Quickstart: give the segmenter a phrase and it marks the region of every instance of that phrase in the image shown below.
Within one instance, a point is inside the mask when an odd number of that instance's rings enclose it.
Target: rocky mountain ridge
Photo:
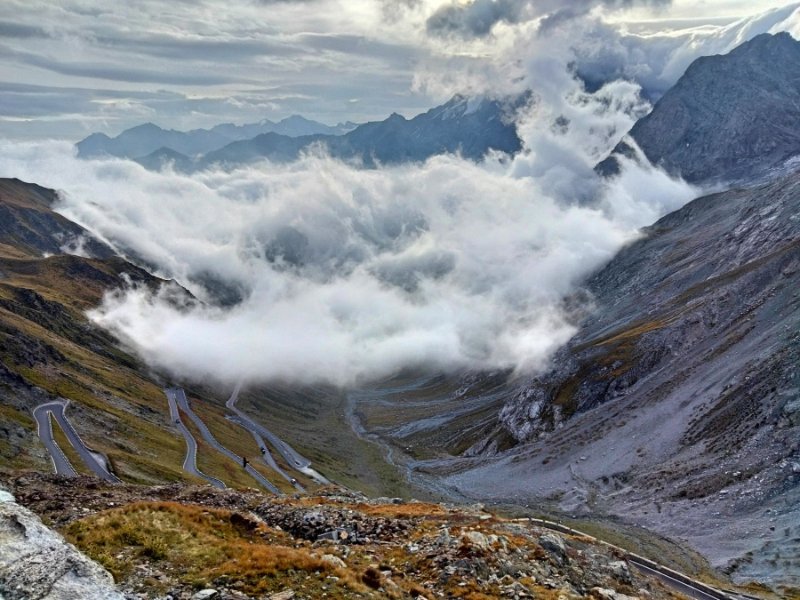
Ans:
[[[289,162],[297,159],[301,154],[318,148],[335,158],[354,162],[369,167],[385,164],[423,161],[432,156],[445,153],[458,153],[468,159],[479,160],[492,150],[514,155],[522,147],[513,119],[515,112],[531,100],[531,95],[524,94],[516,98],[507,99],[471,98],[457,95],[445,104],[409,119],[395,113],[383,121],[365,123],[343,133],[314,133],[291,136],[270,129],[251,138],[236,140],[226,144],[193,147],[193,151],[182,150],[184,143],[164,143],[154,148],[148,137],[148,145],[136,144],[119,151],[112,146],[107,150],[91,136],[78,144],[79,155],[87,158],[105,154],[131,157],[147,168],[156,170],[169,166],[179,171],[190,172],[215,166],[233,168],[264,159],[276,162]],[[129,131],[131,136],[147,125]]]
[[[637,122],[626,137],[614,149],[609,157],[597,166],[598,173],[612,175],[619,171],[619,156],[636,157],[635,144],[650,162],[692,183],[746,182],[766,176],[800,153],[800,43],[788,33],[759,35],[725,55],[702,57],[693,62],[682,77],[655,105],[651,113]]]
[[[800,172],[757,187],[738,189],[700,198],[655,223],[586,284],[596,306],[572,340],[554,356],[552,370],[512,386],[499,416],[501,427],[466,454],[497,454],[493,460],[478,459],[448,480],[461,491],[480,498],[510,495],[519,498],[549,498],[553,506],[574,513],[611,513],[689,543],[740,580],[756,579],[800,586],[800,530],[797,525],[800,484],[800,270]],[[509,434],[515,447],[507,450]]]
[[[219,124],[209,129],[196,129],[189,131],[166,130],[152,123],[146,123],[126,130],[112,138],[102,133],[94,133],[76,144],[79,157],[88,158],[103,156],[114,156],[122,158],[137,159],[158,151],[168,150],[179,156],[193,157],[219,149],[232,142],[249,139],[268,132],[287,137],[296,137],[312,135],[341,135],[353,129],[357,125],[350,123],[330,126],[307,119],[299,115],[293,115],[277,122],[266,119],[256,123],[237,125],[230,123]]]

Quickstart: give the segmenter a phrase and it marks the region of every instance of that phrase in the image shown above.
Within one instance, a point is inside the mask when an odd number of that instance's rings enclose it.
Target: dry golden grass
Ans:
[[[444,516],[448,514],[446,509],[440,505],[421,502],[408,503],[395,505],[393,504],[370,504],[358,503],[354,508],[360,512],[373,516],[395,518],[429,517],[435,517]]]
[[[244,593],[257,594],[273,591],[301,581],[306,585],[325,582],[331,592],[328,597],[336,598],[336,588],[342,593],[365,590],[354,572],[331,565],[308,547],[291,547],[287,536],[229,511],[169,502],[141,502],[103,512],[70,524],[64,532],[69,540],[112,572],[117,580],[124,579],[138,563],[151,562],[183,583],[199,587],[210,585],[216,581],[238,581]],[[332,575],[339,578],[335,585],[325,578]]]

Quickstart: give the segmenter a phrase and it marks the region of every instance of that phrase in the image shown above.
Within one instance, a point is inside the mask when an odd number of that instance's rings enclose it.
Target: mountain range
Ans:
[[[725,181],[739,181],[732,189],[699,198],[648,227],[565,303],[576,316],[577,334],[552,358],[550,369],[534,377],[510,379],[504,372],[459,379],[399,380],[354,400],[358,425],[390,447],[395,461],[415,475],[452,486],[468,497],[560,510],[581,519],[602,513],[685,541],[737,579],[800,584],[800,386],[800,175],[790,160],[800,153],[798,120],[791,122],[800,93],[791,91],[798,62],[776,62],[776,57],[795,56],[800,44],[787,35],[757,37],[728,55],[699,59],[630,134],[646,154],[675,135],[679,140],[659,163],[676,173],[690,173],[694,182],[715,188]],[[752,92],[746,77],[769,72],[777,84],[762,93],[721,95],[719,91],[739,86]],[[681,127],[669,127],[671,111],[680,103],[687,123],[701,123],[709,138],[699,138]],[[708,80],[715,72],[729,81],[710,90]],[[613,177],[622,163],[608,171],[608,160],[598,170]],[[753,152],[771,138],[773,152]],[[775,143],[773,126],[784,133]]]
[[[282,493],[317,488],[313,469],[276,451],[288,440],[330,479],[377,495],[436,495],[505,505],[507,512],[558,514],[580,530],[598,532],[636,551],[725,585],[760,581],[776,590],[772,597],[797,597],[800,588],[800,173],[793,159],[800,154],[800,44],[785,34],[758,36],[727,55],[698,59],[596,169],[606,178],[625,167],[623,157],[655,163],[672,174],[717,191],[705,194],[644,230],[565,302],[573,313],[577,334],[556,355],[547,371],[526,378],[508,372],[439,375],[400,373],[395,379],[355,390],[292,387],[282,383],[242,391],[241,409],[253,415],[269,414],[274,467],[237,458],[270,455],[225,403],[231,392],[207,383],[173,382],[126,351],[123,344],[86,318],[105,293],[132,283],[171,290],[182,301],[195,301],[174,282],[164,282],[57,213],[58,193],[18,180],[0,180],[0,476],[53,519],[59,518],[64,501],[37,477],[17,473],[53,470],[30,412],[65,397],[79,434],[110,470],[127,484],[200,483],[199,475],[186,471],[188,440],[195,438],[196,466],[206,479],[238,488],[252,487],[260,476]],[[230,553],[265,539],[286,544],[289,535],[315,532],[297,547],[318,549],[326,538],[347,546],[346,536],[364,535],[329,513],[345,504],[348,517],[369,526],[370,544],[396,522],[386,517],[387,505],[423,532],[374,563],[382,545],[363,556],[357,549],[327,559],[328,568],[316,553],[303,555],[304,565],[268,562],[296,587],[304,584],[296,575],[310,571],[348,574],[337,560],[357,565],[361,585],[391,581],[399,572],[433,572],[447,594],[460,593],[453,575],[509,585],[502,593],[557,595],[556,584],[578,567],[590,579],[587,539],[573,532],[568,544],[538,532],[529,556],[519,560],[514,526],[479,533],[481,521],[500,526],[500,519],[457,515],[440,527],[436,520],[449,508],[386,500],[376,505],[324,487],[321,498],[271,504],[248,499],[243,492],[207,488],[191,491],[191,502],[214,506],[193,512],[182,504],[129,504],[121,510],[112,503],[180,497],[179,487],[145,489],[113,486],[75,501],[65,525],[73,540],[118,571],[157,590],[160,572],[185,527],[223,531],[227,539],[247,538]],[[320,143],[331,155],[369,166],[421,160],[443,151],[478,159],[490,150],[517,153],[521,146],[510,116],[527,97],[508,101],[458,98],[409,120],[397,115],[338,135],[318,133],[293,137],[271,131],[211,149],[197,151],[205,141],[166,150],[143,141],[194,138],[148,126],[109,148],[154,167],[168,159],[186,170],[217,164],[230,167],[264,159],[287,162]],[[647,595],[624,572],[603,559],[598,585],[617,585],[622,592],[587,587],[580,592],[595,598],[668,597],[661,586],[641,583]],[[174,419],[162,387],[183,384],[188,400]],[[79,148],[88,155],[106,142],[90,135]],[[69,461],[82,460],[53,425]],[[70,496],[105,485],[86,478]],[[78,502],[91,506],[91,520],[78,515]],[[199,585],[212,579],[206,571],[184,585]],[[129,558],[144,575],[122,571]],[[216,571],[223,586],[235,570]],[[749,586],[743,593],[771,593]]]
[[[472,98],[457,95],[445,104],[409,119],[395,113],[383,121],[372,122],[352,127],[348,124],[334,131],[297,117],[281,121],[294,127],[271,127],[259,132],[259,126],[218,126],[210,130],[196,130],[186,133],[163,130],[150,123],[127,130],[113,140],[102,134],[93,134],[77,144],[79,156],[86,158],[108,155],[131,158],[149,169],[158,170],[168,165],[177,170],[187,172],[217,166],[233,168],[258,161],[287,162],[295,160],[303,153],[318,147],[334,158],[357,162],[367,167],[406,162],[420,162],[437,154],[458,153],[465,158],[479,160],[492,150],[510,154],[518,152],[522,147],[514,122],[515,112],[531,99],[530,95],[524,94],[515,98],[499,100],[482,97]],[[232,140],[228,138],[233,133],[242,136]]]
[[[267,133],[274,133],[281,136],[294,137],[317,135],[341,135],[355,128],[356,124],[348,122],[331,127],[295,114],[278,122],[274,122],[266,119],[256,123],[237,125],[230,123],[219,124],[210,129],[196,129],[186,132],[174,130],[166,130],[152,123],[146,123],[126,130],[113,138],[101,133],[94,133],[76,144],[78,155],[83,158],[106,156],[135,159],[146,156],[161,149],[165,149],[192,157],[219,149],[232,142],[249,139]]]

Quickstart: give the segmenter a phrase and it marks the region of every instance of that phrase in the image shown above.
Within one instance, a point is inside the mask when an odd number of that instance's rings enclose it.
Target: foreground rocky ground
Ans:
[[[209,487],[176,485],[152,487],[110,484],[87,477],[69,479],[31,474],[3,476],[3,485],[27,508],[111,572],[125,598],[222,599],[269,598],[277,599],[358,598],[462,598],[476,600],[492,598],[589,598],[616,600],[681,597],[656,580],[638,574],[617,551],[585,537],[565,535],[532,526],[527,520],[506,519],[487,513],[481,505],[461,507],[385,498],[371,500],[340,488],[325,488],[313,497],[267,497],[255,491],[217,490]],[[0,566],[0,593],[9,598],[43,598],[46,594],[8,590],[10,566]],[[25,568],[37,561],[29,556]]]

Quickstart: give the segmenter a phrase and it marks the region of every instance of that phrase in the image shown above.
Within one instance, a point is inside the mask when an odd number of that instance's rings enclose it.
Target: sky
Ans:
[[[697,2],[682,0],[573,0],[566,2],[523,0],[184,0],[111,3],[101,0],[2,0],[0,10],[0,136],[10,139],[64,138],[75,141],[97,130],[113,135],[130,126],[149,121],[177,129],[208,127],[221,122],[245,123],[299,114],[328,123],[382,119],[396,111],[409,117],[442,102],[467,83],[474,86],[475,63],[507,53],[522,29],[572,15],[601,14],[605,22],[633,33],[650,35],[705,25],[724,27],[739,18],[781,6],[782,2],[728,0]],[[482,86],[503,87],[496,79],[481,82]]]

